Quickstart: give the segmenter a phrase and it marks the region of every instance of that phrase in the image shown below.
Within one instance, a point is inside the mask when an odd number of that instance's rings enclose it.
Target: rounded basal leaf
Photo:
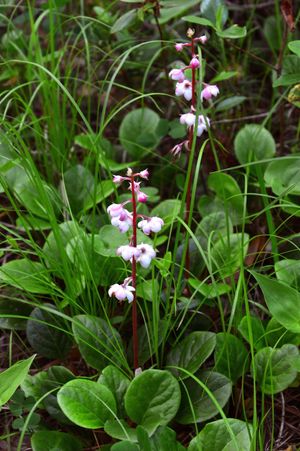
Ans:
[[[192,378],[183,381],[184,386],[181,391],[182,395],[182,399],[179,411],[176,417],[176,421],[183,424],[191,424],[197,422],[203,422],[213,417],[218,414],[220,409],[224,407],[231,395],[232,387],[231,381],[226,377],[219,373],[211,371],[201,371],[195,375],[200,380],[201,384]]]
[[[174,366],[182,368],[191,373],[195,373],[199,368],[212,353],[216,344],[216,335],[211,332],[193,332],[186,337],[171,350],[167,356],[166,366],[170,366],[169,370],[177,377],[181,376],[181,380],[189,376],[178,369],[170,368]]]
[[[31,293],[46,294],[53,292],[53,286],[47,270],[41,263],[24,258],[11,261],[2,265],[0,272],[0,281]]]
[[[44,306],[53,311],[51,312],[37,307],[33,310],[27,323],[26,333],[28,341],[34,350],[39,354],[50,359],[59,358],[64,359],[69,351],[72,345],[71,335],[66,332],[65,331],[67,327],[66,323],[56,314],[56,308],[50,304],[44,304]]]
[[[274,156],[276,149],[276,145],[274,139],[268,130],[261,126],[256,124],[248,124],[241,129],[236,136],[234,143],[234,147],[236,156],[240,164],[246,164],[250,162],[268,159]]]
[[[257,350],[261,349],[267,345],[266,336],[265,330],[261,319],[259,317],[252,315],[244,316],[240,322],[238,326],[239,331],[243,337],[248,343],[252,342],[255,349]],[[251,327],[251,333],[249,332]]]
[[[125,395],[125,405],[126,411],[131,420],[138,424],[143,426],[151,434],[158,426],[167,425],[173,419],[177,412],[180,404],[180,388],[176,379],[167,371],[150,369],[144,371],[132,381]]]
[[[16,390],[26,377],[33,361],[35,357],[35,355],[25,360],[20,361],[16,363],[6,370],[0,373],[0,406],[4,405],[9,400]]]
[[[233,335],[228,333],[222,332],[217,334],[217,338],[215,352],[214,356],[215,360],[215,369],[226,376],[234,382],[246,372],[248,367],[247,363],[248,357],[248,352],[243,343],[240,339]]]
[[[69,204],[73,214],[79,213],[83,208],[85,204],[93,197],[94,183],[94,177],[90,171],[82,165],[79,164],[72,167],[65,172],[63,176],[63,182],[66,192]]]
[[[296,290],[285,284],[276,280],[252,271],[250,271],[257,281],[264,294],[265,301],[273,317],[282,325],[287,329],[298,334],[300,331],[300,293]]]
[[[221,31],[217,31],[217,35],[222,38],[225,39],[238,39],[243,38],[247,35],[247,31],[246,27],[241,27],[236,24],[233,25],[226,29]]]
[[[157,146],[159,139],[156,133],[156,129],[160,119],[157,113],[147,108],[139,108],[141,109],[136,109],[128,113],[122,121],[119,132],[119,137],[122,145],[133,158],[141,158],[146,153],[150,151]]]
[[[111,448],[111,451],[140,451],[140,447],[138,445],[127,440],[124,440],[124,441],[113,444]]]
[[[17,291],[6,290],[2,289],[2,293],[3,299],[0,299],[0,328],[4,329],[15,330],[26,330],[27,319],[25,319],[29,317],[32,310],[32,306],[26,303],[22,302],[22,299],[16,299],[18,298],[11,299],[11,295],[15,297],[17,295]]]
[[[213,243],[221,237],[229,233],[233,233],[233,226],[230,217],[226,215],[224,211],[216,211],[204,217],[197,226],[195,234],[200,241],[202,247],[207,251],[208,242]]]
[[[104,426],[104,431],[111,437],[120,440],[130,440],[134,442],[138,441],[137,440],[137,436],[136,429],[130,428],[128,424],[127,424],[125,420],[116,419],[114,420],[107,420]]]
[[[219,238],[212,248],[211,255],[213,266],[216,272],[218,271],[221,277],[225,278],[235,273],[239,268],[241,263],[244,259],[247,254],[249,243],[249,235],[245,233],[233,233]]]
[[[64,385],[59,391],[57,397],[59,405],[64,413],[71,421],[79,426],[89,429],[97,429],[103,427],[105,422],[109,419],[113,418],[116,414],[116,402],[113,395],[109,389],[105,386],[96,382],[82,379],[76,379],[78,380],[73,380]]]
[[[38,431],[33,434],[31,438],[31,442],[32,450],[35,451],[81,451],[83,448],[82,443],[77,438],[70,434],[54,431]]]
[[[296,345],[287,344],[277,349],[275,348],[267,347],[260,350],[254,357],[254,364],[256,373],[255,376],[258,383],[262,391],[267,394],[273,394],[278,393],[286,389],[296,378],[298,371],[295,362],[299,360],[299,351]],[[253,375],[253,369],[251,369],[252,373]]]
[[[202,430],[189,444],[188,451],[251,451],[251,436],[253,432],[253,429],[251,425],[239,420],[229,418],[225,420],[217,420],[206,425]]]
[[[278,280],[287,284],[295,288],[299,291],[300,289],[300,260],[290,259],[285,259],[277,262],[274,264],[276,276]]]
[[[275,318],[271,318],[267,325],[266,330],[266,337],[267,345],[273,347],[279,347],[285,344],[293,344],[299,346],[300,344],[300,333],[294,333],[289,331],[280,324]]]
[[[279,196],[286,195],[300,195],[300,158],[295,157],[293,158],[280,158],[276,159],[269,164],[265,172],[264,177],[265,182],[267,186],[271,187],[273,192]]]
[[[90,315],[78,315],[73,318],[72,326],[75,340],[78,345],[81,354],[87,363],[87,364],[96,369],[101,370],[107,366],[110,363],[115,361],[118,362],[123,358],[123,349],[120,334],[110,325],[103,319]]]
[[[153,445],[153,450],[158,451],[183,451],[186,449],[181,443],[176,440],[176,432],[168,427],[159,427],[155,432],[150,438],[150,446]]]
[[[98,380],[98,382],[105,386],[109,388],[114,395],[116,399],[118,408],[118,414],[120,418],[124,417],[125,412],[124,409],[124,396],[131,381],[117,368],[112,365],[109,365],[105,368],[104,368]]]

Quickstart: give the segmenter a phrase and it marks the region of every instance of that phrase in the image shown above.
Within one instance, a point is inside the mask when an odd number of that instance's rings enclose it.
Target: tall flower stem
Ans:
[[[192,182],[193,178],[193,170],[192,170],[189,177],[187,191],[186,199],[186,203],[185,222],[188,223],[190,213],[191,201]],[[196,69],[192,67],[192,109],[195,109],[196,105]],[[190,260],[189,243],[187,249],[185,260],[185,276],[186,280],[189,276],[190,268]],[[191,151],[193,139],[194,127],[190,127],[188,140],[189,142],[188,146],[189,148],[189,159],[193,157],[192,156]],[[192,58],[195,52],[194,50],[195,44],[193,36],[191,39],[191,44]],[[188,167],[189,165],[189,161],[188,159]]]
[[[137,331],[138,327],[137,316],[137,311],[136,288],[136,260],[134,256],[132,258],[132,285],[135,290],[133,293],[134,297],[132,304],[132,322],[133,344],[134,368],[135,369],[139,368],[138,355],[138,335]],[[133,218],[132,225],[133,231],[132,240],[132,244],[135,248],[137,245],[137,217],[136,198],[134,182],[134,177],[135,176],[131,175],[131,179],[132,203],[132,220]]]

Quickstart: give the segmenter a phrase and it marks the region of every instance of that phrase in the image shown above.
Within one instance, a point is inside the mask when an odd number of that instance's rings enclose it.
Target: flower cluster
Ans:
[[[147,180],[149,175],[148,169],[134,174],[129,168],[126,177],[116,175],[113,179],[114,183],[120,184],[125,181],[129,181],[129,189],[132,195],[131,200],[118,204],[113,203],[106,209],[111,219],[111,224],[117,227],[121,233],[125,233],[132,227],[132,235],[128,245],[122,245],[116,250],[116,254],[121,257],[126,261],[130,261],[132,265],[132,277],[125,279],[122,285],[116,284],[112,285],[108,292],[110,297],[115,297],[121,301],[127,299],[129,303],[135,300],[136,268],[136,263],[138,263],[144,268],[148,268],[157,254],[150,244],[143,243],[137,244],[137,228],[141,229],[146,236],[152,232],[156,233],[160,231],[164,224],[163,220],[158,217],[149,217],[137,213],[137,202],[143,203],[147,201],[147,195],[141,191],[141,181],[136,181],[137,177]],[[124,206],[130,203],[132,204],[132,212],[128,211]]]
[[[191,137],[195,127],[197,136],[201,136],[210,126],[210,122],[209,118],[202,115],[196,116],[196,97],[197,85],[199,82],[196,78],[196,70],[202,66],[198,56],[195,52],[196,43],[205,44],[207,40],[207,36],[194,37],[194,31],[189,29],[187,35],[191,38],[191,42],[185,43],[176,43],[175,48],[178,52],[182,52],[186,48],[191,50],[191,59],[189,65],[178,69],[172,69],[169,74],[169,77],[176,82],[175,95],[178,96],[183,96],[187,101],[191,102],[191,107],[189,112],[181,115],[180,119],[180,123],[185,124],[188,128]],[[201,87],[200,98],[202,103],[205,100],[209,101],[213,97],[219,94],[218,86],[207,84],[203,82]],[[175,145],[171,152],[175,155],[179,155],[184,145],[188,148],[191,146],[191,139]],[[192,72],[191,80],[185,77],[185,73],[189,68]]]

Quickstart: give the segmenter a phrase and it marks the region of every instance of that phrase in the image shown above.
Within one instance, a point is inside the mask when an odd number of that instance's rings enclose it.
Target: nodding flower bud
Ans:
[[[176,51],[181,52],[183,50],[184,46],[184,44],[182,43],[176,43],[175,46]]]
[[[172,69],[169,73],[169,77],[173,80],[181,82],[183,82],[185,79],[184,73],[182,69]]]
[[[138,202],[144,203],[147,202],[148,196],[143,192],[139,191],[137,195],[137,198]]]
[[[133,293],[136,289],[128,284],[130,283],[125,280],[123,284],[122,285],[118,284],[114,284],[110,287],[108,291],[108,295],[111,297],[115,297],[120,301],[124,301],[126,298],[130,304],[133,301],[134,297]]]
[[[148,169],[144,169],[146,170],[141,171],[138,175],[143,178],[147,180],[148,180],[149,174],[149,173]]]
[[[176,85],[175,94],[177,96],[184,96],[184,98],[188,101],[190,101],[192,98],[192,84],[190,81],[186,80],[181,83],[178,82]]]
[[[118,248],[116,252],[117,255],[122,257],[125,261],[128,261],[132,259],[132,257],[133,257],[137,258],[140,254],[140,252],[136,247],[129,245],[123,245]]]
[[[189,127],[194,125],[195,124],[195,120],[196,116],[192,113],[185,113],[187,114],[182,114],[180,118],[180,123],[183,124],[187,125]]]
[[[111,204],[107,209],[108,214],[113,218],[113,217],[117,217],[125,213],[126,211],[123,206],[123,204]]]
[[[157,217],[152,217],[143,220],[139,222],[138,227],[142,229],[143,233],[146,233],[144,234],[148,235],[152,232],[156,233],[159,232],[164,224],[164,222],[161,218]]]
[[[210,100],[213,96],[217,96],[219,93],[219,87],[218,89],[217,85],[206,85],[206,87],[202,90],[201,95],[201,101],[203,101],[203,99]]]
[[[184,143],[179,143],[181,144],[176,144],[170,151],[171,154],[175,157],[176,157],[181,154],[182,148]]]
[[[203,35],[197,38],[195,38],[195,40],[200,42],[201,44],[205,44],[207,42],[208,38],[206,35]]]
[[[142,243],[137,246],[137,248],[140,252],[140,254],[138,258],[137,257],[137,262],[140,263],[143,268],[147,268],[150,266],[151,262],[152,259],[155,258],[156,254],[152,246],[147,244]]]
[[[124,177],[117,175],[113,175],[113,183],[122,183],[125,179]]]
[[[194,56],[190,62],[189,67],[193,69],[196,69],[200,67],[200,62],[198,58]]]

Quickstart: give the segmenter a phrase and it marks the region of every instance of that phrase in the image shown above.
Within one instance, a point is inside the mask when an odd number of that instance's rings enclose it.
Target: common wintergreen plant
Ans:
[[[145,203],[147,200],[147,195],[140,189],[141,181],[135,181],[140,178],[148,180],[149,174],[148,169],[134,173],[130,167],[126,176],[114,175],[113,182],[119,184],[128,181],[131,194],[131,199],[121,204],[112,204],[106,209],[111,218],[111,224],[117,227],[121,233],[126,233],[131,227],[132,233],[128,245],[123,245],[117,248],[116,254],[121,257],[126,261],[130,261],[131,265],[131,276],[126,278],[122,284],[114,284],[109,288],[108,293],[110,297],[115,297],[120,301],[127,299],[129,303],[132,303],[132,321],[133,341],[134,369],[137,370],[139,366],[138,358],[137,307],[136,291],[137,279],[137,262],[144,268],[148,268],[156,255],[154,248],[149,244],[137,242],[137,229],[140,228],[147,236],[152,232],[159,232],[164,224],[163,220],[158,217],[148,217],[137,212],[137,203]],[[130,203],[132,207],[132,212],[129,212],[124,206]]]

